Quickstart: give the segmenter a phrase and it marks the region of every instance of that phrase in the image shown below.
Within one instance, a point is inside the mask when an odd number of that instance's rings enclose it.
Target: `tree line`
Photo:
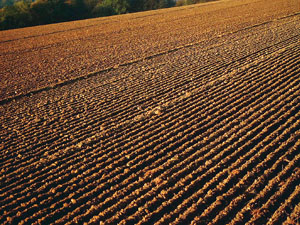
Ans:
[[[34,1],[30,0],[24,0],[13,2],[15,0],[1,0],[1,5],[7,5],[0,9],[0,30],[47,24],[61,22],[98,17],[114,15],[163,8],[191,4],[209,0],[38,0]]]

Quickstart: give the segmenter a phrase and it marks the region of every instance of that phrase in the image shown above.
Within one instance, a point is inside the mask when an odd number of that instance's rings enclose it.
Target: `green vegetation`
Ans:
[[[107,16],[155,9],[192,4],[210,0],[133,0],[38,0],[34,1],[28,0],[1,0],[0,7],[4,7],[0,9],[0,30],[10,29],[38,25],[60,22],[97,17]]]
[[[176,6],[190,5],[191,4],[202,3],[211,1],[215,1],[213,0],[177,0],[176,2]]]

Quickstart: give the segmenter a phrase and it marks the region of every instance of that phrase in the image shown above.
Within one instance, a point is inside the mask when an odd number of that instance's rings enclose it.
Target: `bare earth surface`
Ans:
[[[43,26],[5,31],[0,33],[0,224],[84,224],[217,224],[299,224],[300,218],[300,0],[224,0],[205,4]]]

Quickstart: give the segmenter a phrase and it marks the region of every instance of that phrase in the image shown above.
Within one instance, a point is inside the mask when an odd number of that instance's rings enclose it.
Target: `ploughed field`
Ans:
[[[299,224],[300,218],[300,0],[224,0],[205,4],[65,23],[0,32],[0,85],[0,224],[100,224]]]

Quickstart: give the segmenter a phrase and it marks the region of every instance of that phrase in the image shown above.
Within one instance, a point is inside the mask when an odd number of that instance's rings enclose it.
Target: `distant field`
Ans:
[[[110,224],[300,224],[300,0],[224,0],[215,2],[168,9],[0,32],[0,218],[0,224]]]

